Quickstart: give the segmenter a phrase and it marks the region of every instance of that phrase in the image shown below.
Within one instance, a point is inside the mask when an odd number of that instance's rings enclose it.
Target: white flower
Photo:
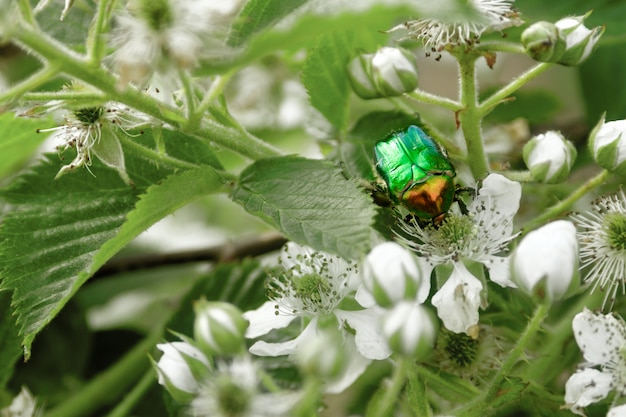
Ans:
[[[621,120],[605,122],[604,115],[600,121],[594,128],[590,134],[589,141],[591,152],[594,159],[600,166],[612,172],[622,175],[626,174],[626,120]]]
[[[92,163],[93,155],[97,157],[106,165],[117,170],[121,178],[128,184],[133,183],[126,172],[123,150],[117,135],[118,128],[126,135],[130,135],[127,130],[141,126],[145,121],[127,109],[113,103],[106,103],[105,105],[78,109],[73,111],[67,116],[63,125],[48,129],[38,129],[37,133],[55,132],[55,136],[63,143],[56,148],[61,153],[70,148],[76,150],[76,156],[72,162],[62,167],[58,173],[57,178],[66,173],[71,172],[84,165],[88,170]]]
[[[619,405],[621,406],[617,406],[610,408],[607,414],[607,417],[621,417],[626,416],[626,405]]]
[[[186,399],[186,394],[197,392],[199,379],[208,373],[210,366],[207,358],[199,349],[189,343],[180,341],[182,342],[176,342],[157,344],[157,349],[161,350],[163,354],[155,366],[158,373],[158,383],[164,386],[176,400]]]
[[[510,279],[508,256],[502,256],[507,250],[507,244],[517,235],[513,233],[513,218],[518,209],[521,196],[521,187],[519,183],[509,180],[498,174],[490,174],[483,182],[478,194],[468,206],[469,215],[449,212],[440,225],[423,227],[416,223],[411,224],[401,223],[401,226],[410,238],[399,236],[402,241],[410,247],[433,268],[439,265],[452,264],[453,268],[452,273],[446,282],[433,297],[432,302],[436,307],[445,327],[452,331],[477,334],[478,308],[482,305],[480,293],[484,290],[483,283],[469,271],[464,262],[483,264],[488,270],[490,279],[501,286],[516,286]],[[429,276],[430,272],[425,270],[425,276]]]
[[[232,304],[224,302],[210,302],[205,299],[201,299],[194,303],[195,318],[194,323],[194,338],[198,345],[206,353],[210,355],[221,354],[234,354],[243,349],[244,335],[247,324],[240,310]]]
[[[568,407],[577,414],[584,415],[582,408],[606,398],[611,391],[615,391],[620,396],[626,395],[626,323],[620,318],[612,314],[595,313],[585,308],[583,312],[579,313],[574,317],[572,325],[574,335],[586,362],[583,367],[570,377],[566,384],[565,401]]]
[[[626,286],[626,196],[622,190],[617,194],[603,197],[592,203],[592,210],[585,213],[579,213],[571,216],[579,227],[578,237],[580,244],[580,252],[581,266],[583,270],[587,269],[584,281],[593,286],[592,291],[599,289],[606,292],[604,300],[604,305],[609,301],[614,302],[618,289]]]
[[[338,305],[351,295],[358,282],[358,269],[356,265],[336,256],[314,251],[291,242],[285,246],[279,261],[284,271],[282,275],[272,278],[268,285],[268,289],[270,300],[256,310],[245,312],[244,316],[250,323],[245,337],[255,338],[266,334],[272,330],[286,327],[296,318],[302,319],[305,327],[296,339],[280,343],[268,343],[264,341],[257,341],[250,349],[251,353],[262,356],[271,356],[292,355],[296,353],[300,345],[307,343],[317,335],[319,326],[330,321],[336,321],[344,334],[344,342],[348,349],[354,342],[355,350],[346,355],[350,361],[340,383],[329,385],[328,389],[335,392],[341,391],[351,384],[364,370],[371,359],[386,359],[391,353],[377,327],[383,310],[376,307],[358,310],[341,310]]]
[[[573,165],[577,154],[575,147],[570,141],[566,140],[560,132],[552,131],[535,136],[524,146],[523,153],[524,160],[531,173],[532,177],[537,181],[548,183],[556,183],[564,181],[568,176]]]
[[[121,87],[129,82],[145,83],[154,70],[169,71],[172,66],[182,69],[189,69],[195,66],[200,59],[218,54],[224,56],[226,49],[223,40],[227,25],[228,15],[232,13],[237,2],[224,0],[217,2],[198,0],[138,0],[129,6],[131,13],[118,16],[118,28],[114,31],[113,42],[115,49],[113,58],[120,77],[119,83]],[[223,7],[228,4],[233,7]]]
[[[529,293],[538,295],[549,300],[557,300],[563,297],[573,284],[578,282],[578,245],[575,226],[571,222],[560,220],[548,224],[527,234],[522,240],[511,256],[511,265],[514,281],[522,288]]]
[[[382,330],[392,350],[395,352],[421,360],[425,359],[432,350],[434,346],[437,333],[437,327],[427,310],[420,304],[414,301],[401,301],[392,308],[384,317],[383,322]]]
[[[233,359],[230,363],[218,362],[216,371],[203,381],[189,407],[189,415],[196,417],[214,416],[219,417],[267,417],[290,416],[289,412],[295,405],[300,397],[298,393],[285,392],[261,393],[259,386],[260,382],[255,364],[247,357]]]
[[[36,417],[41,415],[43,410],[37,407],[36,399],[26,387],[22,387],[20,393],[12,400],[11,404],[4,408],[0,409],[0,417]]]
[[[465,3],[472,9],[470,16],[455,14],[448,20],[443,20],[427,18],[407,22],[391,29],[391,32],[405,27],[408,31],[407,38],[416,39],[422,42],[425,49],[435,52],[441,52],[447,45],[454,46],[460,45],[471,46],[478,41],[483,33],[502,30],[512,26],[518,26],[522,24],[518,13],[512,6],[513,0],[471,0]]]
[[[364,286],[374,298],[380,307],[388,307],[402,300],[416,300],[420,303],[425,302],[430,290],[430,276],[424,276],[420,265],[412,253],[397,243],[393,242],[385,242],[374,247],[365,258],[361,274]]]

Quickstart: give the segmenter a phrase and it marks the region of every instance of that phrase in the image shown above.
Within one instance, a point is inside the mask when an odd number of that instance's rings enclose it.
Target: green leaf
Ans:
[[[307,0],[283,0],[279,1],[271,0],[249,0],[242,9],[232,26],[227,43],[229,46],[236,47],[241,46],[251,38],[253,34],[258,32],[266,28],[275,23],[304,4]]]
[[[0,390],[4,388],[11,377],[13,373],[14,366],[22,353],[16,325],[10,311],[10,305],[11,297],[9,292],[0,292],[0,326]]]
[[[527,119],[530,124],[542,124],[550,122],[555,114],[562,106],[562,102],[557,95],[544,90],[536,90],[532,91],[519,91],[513,94],[514,100],[497,106],[485,119],[491,123],[507,123],[521,117]],[[483,97],[488,97],[496,89],[484,92]]]
[[[290,156],[264,159],[257,161],[248,167],[241,173],[240,184],[233,194],[234,200],[242,204],[247,211],[257,216],[282,232],[291,240],[350,259],[358,258],[369,249],[373,218],[375,211],[372,201],[354,182],[343,177],[339,169],[327,161],[313,160]]]
[[[52,156],[2,192],[2,197],[15,208],[5,218],[0,231],[0,278],[0,290],[12,290],[14,311],[27,358],[35,336],[60,310],[80,287],[94,272],[138,234],[166,215],[203,195],[217,191],[221,186],[221,180],[214,170],[206,166],[172,175],[173,171],[166,161],[157,167],[148,159],[133,152],[125,153],[129,173],[137,188],[132,188],[123,183],[115,172],[96,162],[91,168],[95,178],[85,170],[52,181],[59,167],[56,155]],[[194,144],[174,136],[179,146],[171,148],[173,157],[207,159],[199,140]],[[139,193],[146,192],[138,202]],[[138,140],[150,140],[144,136]]]
[[[0,178],[4,177],[12,173],[31,157],[34,152],[47,136],[42,134],[37,134],[36,129],[50,127],[50,121],[45,121],[15,117],[11,112],[0,115],[0,143]]]
[[[350,95],[350,87],[346,72],[346,67],[353,53],[352,42],[352,36],[346,32],[342,32],[321,37],[316,47],[309,51],[302,75],[302,81],[309,95],[311,104],[324,115],[329,122],[341,132],[345,131],[348,121],[348,106]]]

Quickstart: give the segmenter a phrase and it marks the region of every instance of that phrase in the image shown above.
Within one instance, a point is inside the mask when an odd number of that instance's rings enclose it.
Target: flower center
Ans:
[[[81,122],[85,124],[95,124],[102,116],[104,112],[104,107],[88,107],[75,110],[73,113],[76,119]]]
[[[448,214],[443,221],[438,227],[432,226],[428,226],[424,229],[425,235],[423,240],[425,244],[419,247],[424,251],[425,256],[432,255],[437,257],[450,258],[455,258],[463,254],[467,255],[471,242],[475,241],[477,236],[477,229],[471,216],[465,215]]]
[[[626,251],[626,216],[622,213],[607,213],[603,220],[603,227],[606,231],[609,244],[612,250],[622,251]]]
[[[168,0],[145,0],[141,2],[140,13],[151,29],[158,31],[166,28],[172,25],[174,19],[171,7]]]
[[[232,380],[228,375],[219,379],[216,385],[216,394],[220,410],[222,411],[223,415],[233,417],[243,416],[248,409],[250,400],[249,392]]]
[[[329,282],[318,275],[310,274],[294,279],[294,289],[297,296],[303,299],[307,299],[314,303],[319,304],[322,300],[322,295],[331,293],[332,287]]]

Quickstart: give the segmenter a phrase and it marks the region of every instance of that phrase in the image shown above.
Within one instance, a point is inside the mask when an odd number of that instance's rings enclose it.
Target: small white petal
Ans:
[[[489,271],[489,276],[490,280],[494,282],[503,287],[517,287],[515,283],[511,281],[509,265],[510,261],[509,257],[489,256],[484,258],[482,262],[487,268]]]
[[[462,263],[455,263],[453,272],[441,289],[433,296],[432,303],[437,309],[438,315],[448,330],[458,333],[468,332],[470,328],[478,323],[479,315],[478,310],[481,303],[480,296],[482,285],[480,281],[470,273]]]
[[[593,403],[600,401],[606,397],[610,391],[613,378],[610,374],[601,372],[592,368],[587,368],[573,374],[568,380],[565,387],[565,402],[569,405],[575,407],[572,411],[576,412],[575,408],[585,407]]]
[[[286,327],[293,321],[296,316],[292,315],[281,314],[276,315],[276,302],[272,301],[268,301],[258,308],[258,309],[245,312],[243,316],[250,323],[246,331],[245,336],[247,338],[255,338],[268,333],[272,330]]]
[[[591,363],[597,365],[605,364],[612,360],[615,364],[623,362],[623,358],[619,357],[621,351],[626,345],[626,326],[624,322],[611,314],[606,315],[593,312],[585,307],[583,312],[579,313],[574,317],[572,325],[574,335],[585,359]]]
[[[314,318],[305,328],[299,336],[292,340],[280,343],[268,343],[264,341],[258,341],[251,346],[249,350],[252,354],[259,356],[277,356],[290,355],[295,353],[300,345],[316,337],[317,327],[317,318]]]
[[[343,372],[340,376],[327,383],[325,391],[328,393],[340,393],[350,386],[367,368],[371,361],[360,354],[356,348],[354,337],[350,335],[345,338],[346,357],[347,363]]]
[[[490,174],[485,179],[477,197],[472,204],[475,207],[482,203],[493,210],[495,215],[506,218],[512,219],[519,209],[519,204],[521,196],[521,187],[520,183],[510,180],[499,174]]]
[[[626,405],[621,405],[616,407],[612,407],[607,414],[607,417],[622,417],[626,416]]]
[[[347,322],[356,332],[355,338],[357,350],[366,358],[378,360],[385,359],[390,356],[391,352],[381,332],[381,318],[385,311],[381,308],[373,307],[365,310],[353,311],[336,310],[335,314],[339,319]]]

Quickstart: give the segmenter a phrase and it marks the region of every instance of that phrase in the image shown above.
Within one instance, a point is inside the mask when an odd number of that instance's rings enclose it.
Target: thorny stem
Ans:
[[[16,100],[23,95],[47,82],[57,76],[59,71],[59,67],[55,65],[47,65],[42,69],[8,90],[0,94],[0,103],[9,103]]]
[[[104,56],[106,43],[103,41],[108,30],[108,18],[107,7],[110,2],[103,0],[98,1],[98,8],[94,25],[89,35],[87,46],[88,55],[91,63],[94,66],[98,66]]]
[[[424,103],[436,105],[443,107],[454,112],[461,110],[463,106],[459,102],[443,97],[418,89],[413,91],[405,94],[407,96],[413,99]]]
[[[530,81],[551,68],[555,64],[549,63],[540,63],[529,69],[524,73],[517,77],[507,85],[503,87],[481,103],[478,108],[478,114],[481,118],[485,116],[490,112],[505,99]]]
[[[15,40],[42,57],[53,65],[62,65],[62,71],[93,86],[104,92],[112,100],[125,104],[146,114],[154,117],[166,123],[179,128],[181,132],[203,140],[209,140],[216,144],[232,150],[246,157],[254,160],[282,154],[279,150],[248,133],[244,134],[239,130],[227,127],[209,119],[204,119],[203,127],[191,128],[187,125],[187,119],[181,111],[156,100],[138,90],[128,86],[122,91],[116,88],[117,81],[115,77],[102,68],[90,66],[81,56],[70,50],[62,44],[44,34],[35,31],[27,27],[21,27],[15,34]]]
[[[523,233],[526,233],[561,215],[570,209],[576,201],[595,188],[603,184],[610,174],[607,170],[602,170],[599,174],[587,181],[565,199],[543,211],[542,213],[523,226]]]
[[[478,55],[465,53],[457,54],[461,84],[460,99],[463,106],[458,113],[458,118],[463,132],[467,147],[467,154],[471,156],[466,159],[475,179],[483,178],[488,174],[488,163],[484,148],[481,131],[481,124],[482,116],[477,103],[477,91],[475,75],[475,62]]]

